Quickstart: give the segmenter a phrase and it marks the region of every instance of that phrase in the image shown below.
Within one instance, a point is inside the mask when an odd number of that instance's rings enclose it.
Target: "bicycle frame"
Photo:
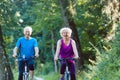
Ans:
[[[23,80],[28,80],[29,78],[29,72],[27,71],[28,69],[27,63],[27,59],[24,59],[25,64],[24,69],[23,76]]]
[[[64,73],[64,80],[70,80],[70,71],[68,69],[68,65],[66,61],[66,69]]]

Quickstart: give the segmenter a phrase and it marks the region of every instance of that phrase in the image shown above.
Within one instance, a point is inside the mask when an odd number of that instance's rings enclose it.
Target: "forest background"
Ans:
[[[17,80],[18,74],[17,63],[13,57],[12,56],[13,52],[13,48],[15,47],[16,42],[19,37],[23,36],[23,28],[26,26],[32,26],[33,30],[33,32],[32,36],[36,38],[38,41],[40,51],[39,55],[40,54],[39,58],[35,60],[36,65],[35,66],[35,76],[44,78],[46,80],[58,80],[59,76],[59,63],[54,62],[54,55],[56,47],[56,43],[57,41],[60,37],[59,32],[60,28],[65,27],[70,27],[73,31],[72,38],[76,41],[80,59],[76,61],[77,73],[77,80],[119,80],[120,78],[120,0],[0,0],[0,80]]]

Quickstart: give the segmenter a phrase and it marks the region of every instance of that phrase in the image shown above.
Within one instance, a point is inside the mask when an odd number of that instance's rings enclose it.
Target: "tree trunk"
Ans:
[[[73,0],[59,0],[60,2],[61,9],[62,13],[62,15],[64,22],[64,26],[69,27],[72,29],[73,33],[72,32],[72,37],[76,42],[78,51],[80,58],[80,60],[78,62],[78,66],[81,66],[82,68],[83,65],[82,52],[81,44],[79,39],[78,34],[75,23],[73,18],[74,14],[73,15],[74,11],[72,1]]]
[[[52,48],[52,54],[54,59],[54,55],[55,51],[54,52],[55,45],[54,47],[54,42],[52,42],[51,46]],[[58,62],[54,61],[55,68],[55,72],[58,72],[57,63]],[[51,32],[51,37],[52,41],[54,41],[54,35],[52,31]]]
[[[3,43],[2,30],[0,25],[0,80],[13,80],[13,77],[12,73],[9,62],[7,58],[7,55],[5,51],[5,47],[4,47]]]

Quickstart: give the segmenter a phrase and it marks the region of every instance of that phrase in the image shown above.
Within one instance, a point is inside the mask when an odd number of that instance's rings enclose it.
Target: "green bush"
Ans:
[[[53,63],[47,62],[46,62],[43,67],[42,73],[45,75],[51,72],[52,70],[53,72],[54,66],[53,68]]]
[[[44,75],[44,79],[47,80],[59,80],[59,73],[52,72],[48,73],[50,74]]]
[[[106,49],[100,49],[100,50],[94,46],[93,45],[94,49],[95,47],[97,60],[94,65],[89,65],[87,66],[89,70],[84,72],[85,76],[83,80],[120,80],[120,43],[119,45],[120,41],[119,37],[120,35],[120,29],[117,34],[115,39],[113,41],[108,43],[110,47],[110,48],[107,49],[107,46],[106,48],[104,47]]]

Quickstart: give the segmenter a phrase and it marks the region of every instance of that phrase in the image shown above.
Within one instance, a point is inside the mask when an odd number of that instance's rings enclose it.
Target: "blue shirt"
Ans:
[[[19,49],[19,53],[20,51],[19,55],[21,58],[24,54],[25,57],[31,57],[35,55],[35,51],[34,48],[37,47],[38,47],[37,41],[34,37],[33,39],[31,36],[29,40],[24,37],[20,37],[22,38],[19,38],[16,44],[16,47],[20,48]]]

